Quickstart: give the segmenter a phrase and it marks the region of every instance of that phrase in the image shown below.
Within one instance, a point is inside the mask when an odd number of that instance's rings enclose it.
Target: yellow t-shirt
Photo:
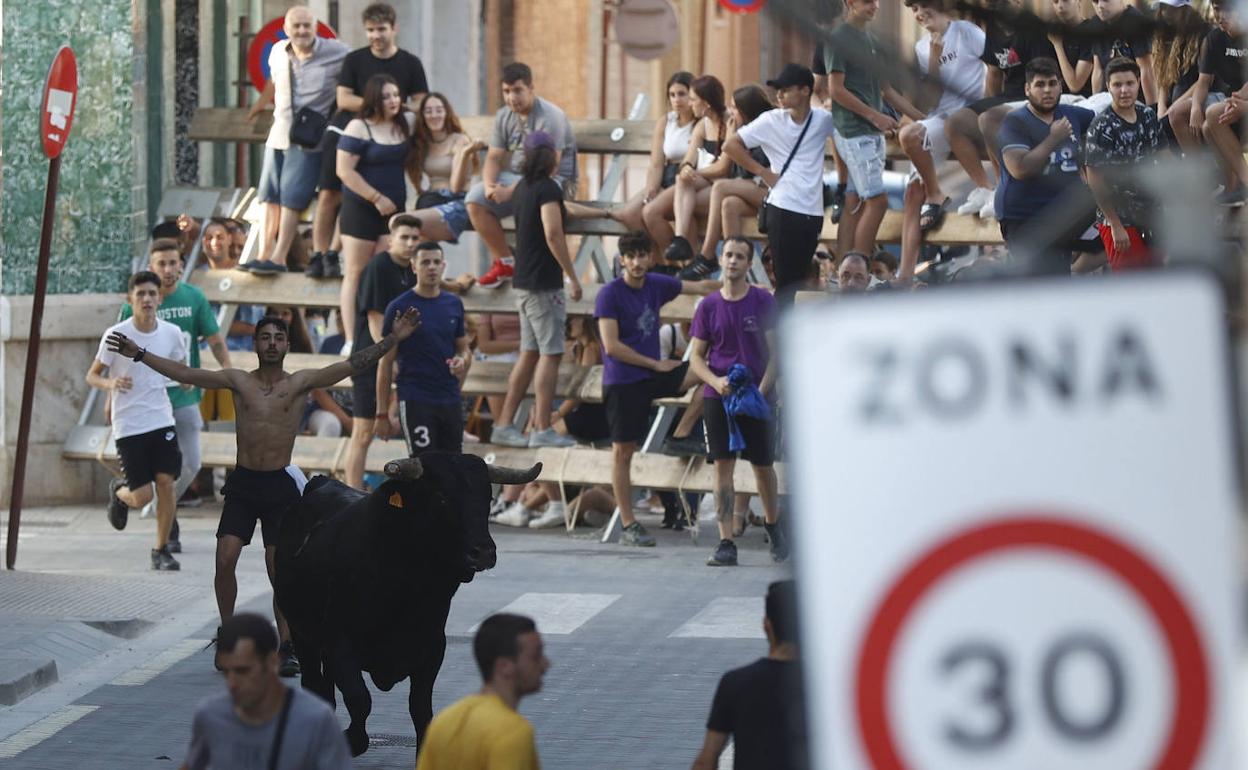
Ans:
[[[477,694],[466,697],[441,712],[432,720],[416,764],[416,770],[540,770],[533,729],[527,720],[505,704],[498,696]]]

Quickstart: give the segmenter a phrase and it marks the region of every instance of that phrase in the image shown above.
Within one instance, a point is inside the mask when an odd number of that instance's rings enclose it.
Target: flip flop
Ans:
[[[924,203],[921,208],[919,221],[920,223],[920,232],[925,233],[937,228],[942,224],[946,213],[946,208],[951,202],[951,198],[947,197],[939,204],[931,203]]]

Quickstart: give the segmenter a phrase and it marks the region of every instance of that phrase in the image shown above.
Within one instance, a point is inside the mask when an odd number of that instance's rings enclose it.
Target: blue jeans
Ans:
[[[259,201],[270,203],[276,203],[285,208],[301,211],[307,209],[315,196],[321,163],[321,151],[302,148],[292,144],[289,149],[283,151],[266,146],[258,190]]]

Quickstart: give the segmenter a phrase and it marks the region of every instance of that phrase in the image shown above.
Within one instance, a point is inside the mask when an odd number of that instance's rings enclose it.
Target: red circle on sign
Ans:
[[[729,11],[736,13],[752,13],[758,11],[766,4],[766,0],[719,0],[720,5]]]
[[[288,39],[283,29],[285,17],[278,17],[265,24],[256,34],[248,46],[247,55],[247,64],[249,76],[253,86],[261,92],[267,84],[269,75],[268,68],[268,57],[274,43]],[[333,39],[337,37],[335,31],[325,23],[317,21],[317,35],[322,38]]]
[[[906,770],[889,722],[887,682],[892,655],[901,631],[915,608],[937,583],[974,560],[1009,550],[1053,550],[1075,555],[1106,570],[1124,582],[1146,606],[1162,630],[1170,659],[1176,697],[1173,719],[1162,752],[1152,767],[1158,770],[1189,770],[1198,759],[1209,717],[1210,700],[1207,659],[1197,627],[1178,594],[1161,573],[1136,551],[1108,534],[1083,525],[1038,515],[971,528],[936,545],[919,558],[890,588],[872,618],[858,655],[856,698],[860,735],[874,770]]]
[[[78,76],[76,58],[70,46],[62,46],[55,55],[47,76],[41,102],[40,129],[43,152],[50,160],[61,155],[71,129],[78,88]]]

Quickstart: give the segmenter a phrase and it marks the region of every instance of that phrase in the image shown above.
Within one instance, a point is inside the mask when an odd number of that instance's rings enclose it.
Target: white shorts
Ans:
[[[929,152],[934,161],[942,161],[948,158],[951,153],[945,131],[946,116],[932,116],[916,122],[925,128],[925,136],[923,142],[923,149]]]

